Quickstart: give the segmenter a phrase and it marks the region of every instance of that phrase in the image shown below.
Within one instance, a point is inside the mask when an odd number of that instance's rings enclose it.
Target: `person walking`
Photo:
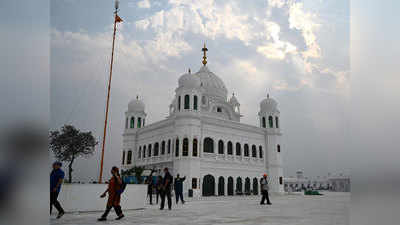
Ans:
[[[53,205],[58,211],[57,219],[61,218],[64,214],[65,213],[58,200],[58,195],[59,195],[65,174],[63,170],[61,168],[63,163],[59,162],[54,162],[52,166],[54,168],[53,169],[50,175],[50,214],[51,216]]]
[[[147,185],[147,195],[149,199],[150,205],[152,205],[152,198],[154,185],[153,178],[153,172],[150,172],[152,173],[148,176],[146,181]]]
[[[186,178],[186,176],[182,178],[181,179],[179,174],[177,174],[177,176],[174,181],[174,187],[176,199],[176,204],[178,204],[180,197],[180,199],[183,205],[186,202],[183,199],[183,183]]]
[[[260,204],[263,205],[264,205],[265,200],[267,200],[267,204],[270,205],[271,205],[271,203],[269,199],[269,193],[268,195],[269,188],[267,178],[267,174],[265,174],[264,173],[263,178],[260,179],[260,181],[262,197]]]
[[[105,212],[104,213],[98,220],[99,221],[105,221],[107,220],[107,216],[113,207],[118,217],[117,216],[116,220],[121,220],[124,216],[120,204],[121,196],[121,192],[123,183],[118,168],[114,166],[113,168],[112,166],[111,172],[112,176],[108,183],[108,187],[106,191],[99,197],[103,198],[106,197],[107,192],[108,194],[108,199]]]
[[[161,194],[162,180],[162,176],[160,175],[156,177],[158,178],[157,179],[155,187],[156,191],[156,203],[157,205],[159,201],[158,201]]]
[[[171,192],[171,184],[173,180],[173,178],[166,167],[164,170],[164,175],[162,180],[161,191],[161,203],[160,210],[162,210],[164,209],[165,201],[165,197],[167,197],[168,203],[168,207],[170,211],[172,207]]]

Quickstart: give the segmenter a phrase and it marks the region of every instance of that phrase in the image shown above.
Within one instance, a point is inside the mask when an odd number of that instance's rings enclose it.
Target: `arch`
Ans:
[[[269,128],[273,128],[273,117],[271,116],[270,115],[268,119],[269,123]]]
[[[279,177],[279,184],[282,185],[283,185],[283,177]]]
[[[202,195],[205,196],[214,196],[215,194],[215,180],[213,176],[209,174],[205,176],[204,176],[203,180],[202,189]]]
[[[125,161],[125,151],[123,151],[122,156],[122,165],[124,165]]]
[[[158,156],[159,152],[159,144],[157,141],[154,145],[154,156]]]
[[[238,194],[240,194],[244,193],[242,191],[242,179],[241,177],[237,177],[236,184],[236,193]]]
[[[198,155],[198,142],[196,138],[194,138],[193,141],[193,150],[192,155],[195,157],[199,156]]]
[[[130,124],[130,128],[134,128],[134,125],[135,117],[131,117]]]
[[[183,144],[182,148],[183,146],[182,155],[184,156],[188,156],[189,148],[189,142],[188,138],[184,138],[183,140]]]
[[[190,109],[190,96],[189,95],[185,95],[184,98],[184,109]]]
[[[146,158],[146,145],[144,145],[143,148],[143,158]]]
[[[241,146],[239,142],[237,142],[236,145],[236,155],[239,156],[241,155]]]
[[[224,177],[220,176],[218,180],[218,195],[221,196],[225,195],[224,191],[225,185]]]
[[[194,95],[193,103],[194,102],[193,108],[194,110],[198,110],[198,99],[197,95]]]
[[[251,190],[251,182],[249,177],[246,177],[245,180],[245,191],[243,191],[247,194],[250,194]]]
[[[141,156],[141,149],[142,147],[140,145],[138,153],[138,157],[140,160]]]
[[[275,124],[276,128],[279,128],[279,119],[276,115],[275,120]]]
[[[228,141],[227,150],[228,155],[233,155],[233,145],[231,141]]]
[[[176,139],[175,148],[175,157],[179,157],[179,138]]]
[[[165,153],[165,141],[163,140],[161,144],[161,155],[164,155]]]
[[[248,144],[245,144],[244,147],[244,155],[245,157],[249,157],[249,148]]]
[[[253,178],[253,193],[254,195],[258,195],[258,182],[257,178]]]
[[[206,105],[207,104],[207,100],[206,96],[202,96],[202,105]]]
[[[181,107],[181,96],[179,96],[178,99],[178,111],[180,111]]]
[[[148,146],[148,157],[151,157],[152,155],[152,151],[151,153],[152,149],[152,145],[150,143]]]
[[[261,144],[259,147],[259,157],[262,158],[263,158],[263,150]]]
[[[128,129],[129,119],[130,118],[126,117],[125,126],[126,129]]]
[[[169,139],[168,142],[167,153],[170,154],[171,150],[171,139]]]
[[[127,156],[127,164],[131,164],[132,162],[132,152],[133,151],[129,150]]]
[[[252,157],[256,158],[257,156],[257,150],[255,145],[252,145]]]
[[[138,117],[137,126],[137,128],[141,128],[141,117]]]
[[[213,139],[209,138],[211,137],[206,137],[204,140],[203,147],[204,145],[204,147],[203,151],[207,153],[214,153],[214,143]]]
[[[219,140],[218,145],[218,154],[224,154],[224,142],[221,140]]]
[[[281,152],[281,149],[279,143],[277,146],[277,152]]]
[[[145,125],[145,118],[143,118],[142,125],[143,128]]]
[[[266,128],[266,121],[265,117],[262,117],[262,127],[265,128]]]
[[[234,195],[234,186],[233,181],[234,181],[232,177],[228,177],[228,185],[227,192],[229,193],[226,193],[230,196]]]

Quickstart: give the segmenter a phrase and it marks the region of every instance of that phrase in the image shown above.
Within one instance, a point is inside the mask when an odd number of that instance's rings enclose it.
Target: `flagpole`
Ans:
[[[103,168],[104,158],[105,143],[106,137],[106,133],[108,118],[109,105],[110,91],[112,74],[113,60],[114,54],[114,50],[116,31],[116,22],[121,22],[120,19],[117,14],[119,6],[119,2],[120,1],[116,0],[115,4],[114,21],[113,37],[112,44],[112,49],[110,67],[110,71],[108,83],[108,89],[107,94],[106,107],[105,118],[103,136],[102,147],[101,158],[100,169],[99,182],[97,183],[102,183]],[[117,20],[118,17],[118,21]]]

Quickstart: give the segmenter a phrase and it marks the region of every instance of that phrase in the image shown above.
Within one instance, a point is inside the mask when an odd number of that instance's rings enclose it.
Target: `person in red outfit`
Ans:
[[[99,197],[104,198],[108,192],[108,199],[106,209],[104,213],[98,220],[99,221],[106,221],[107,219],[107,215],[113,207],[118,217],[117,216],[116,220],[121,220],[124,216],[120,204],[121,196],[120,192],[123,183],[118,168],[114,166],[111,171],[112,176],[110,180],[109,181],[107,190]]]

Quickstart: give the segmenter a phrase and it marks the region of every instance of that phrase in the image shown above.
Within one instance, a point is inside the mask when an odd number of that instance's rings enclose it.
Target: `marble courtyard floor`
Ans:
[[[251,197],[211,197],[200,200],[193,201],[189,201],[184,205],[173,205],[173,210],[159,210],[157,205],[147,205],[145,209],[137,210],[129,210],[124,212],[125,216],[121,221],[114,221],[115,215],[113,210],[110,214],[107,222],[97,222],[96,220],[101,214],[101,212],[80,213],[73,213],[65,214],[63,218],[57,220],[53,218],[49,220],[51,225],[86,225],[103,224],[126,225],[132,224],[155,225],[159,224],[172,225],[212,225],[216,224],[243,225],[258,225],[262,224],[275,225],[347,225],[349,222],[349,215],[350,193],[338,193],[324,192],[324,196],[283,195],[285,196],[271,196],[272,205],[259,205],[259,198]]]

